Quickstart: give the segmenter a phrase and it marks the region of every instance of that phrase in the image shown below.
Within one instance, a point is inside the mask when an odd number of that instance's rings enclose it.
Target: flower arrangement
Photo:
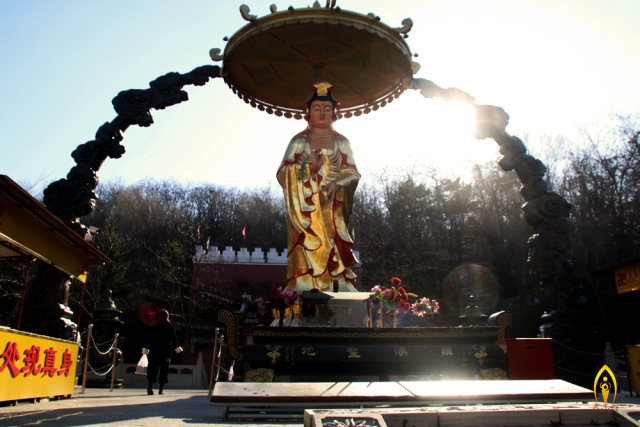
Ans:
[[[266,310],[266,306],[263,298],[259,297],[253,298],[250,294],[243,293],[242,297],[243,305],[244,310],[246,306],[246,312],[256,312],[261,316],[265,314]]]
[[[263,297],[263,304],[270,304],[271,308],[281,311],[285,310],[286,308],[296,304],[301,297],[301,292],[296,289],[290,292],[286,292],[280,289],[275,285],[270,285],[270,294]]]
[[[377,303],[381,304],[381,311],[383,305],[391,313],[406,313],[410,311],[411,306],[408,302],[409,296],[417,297],[417,295],[408,293],[403,289],[400,278],[392,278],[392,287],[384,289],[384,290],[378,285],[370,290],[375,293],[376,304]]]
[[[383,315],[382,307],[384,306],[388,311],[388,313],[394,315],[394,326],[395,324],[395,315],[412,311],[414,315],[423,317],[426,314],[431,314],[438,313],[440,308],[439,304],[435,299],[423,298],[410,305],[408,301],[408,297],[419,297],[416,295],[405,291],[399,278],[392,278],[392,287],[383,289],[378,285],[371,289],[374,293],[375,302],[381,306],[378,312]]]
[[[439,303],[435,299],[431,300],[425,297],[420,300],[415,302],[411,307],[414,314],[421,317],[425,314],[438,313],[439,309]]]

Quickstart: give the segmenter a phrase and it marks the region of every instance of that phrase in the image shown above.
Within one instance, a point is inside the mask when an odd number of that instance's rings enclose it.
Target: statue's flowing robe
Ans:
[[[312,176],[310,172],[311,152],[307,131],[295,136],[289,144],[277,174],[278,180],[283,187],[286,206],[286,217],[288,236],[288,257],[286,290],[309,290],[315,288],[322,290],[332,289],[334,280],[338,280],[340,291],[356,291],[352,284],[357,278],[350,267],[359,262],[352,252],[353,240],[349,234],[349,221],[352,209],[354,195],[360,176],[357,169],[349,141],[341,135],[332,131],[333,149],[322,149],[323,163],[318,173]],[[337,182],[337,190],[333,201],[328,204],[325,198],[325,186],[331,182]]]

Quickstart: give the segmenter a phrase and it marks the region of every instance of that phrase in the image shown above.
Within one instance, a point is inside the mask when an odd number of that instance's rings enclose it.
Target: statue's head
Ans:
[[[333,123],[337,119],[336,114],[336,110],[338,103],[332,96],[333,88],[329,83],[320,83],[314,86],[314,94],[305,104],[307,111],[305,118],[309,123],[311,128],[316,127],[322,128],[325,127],[332,127]]]

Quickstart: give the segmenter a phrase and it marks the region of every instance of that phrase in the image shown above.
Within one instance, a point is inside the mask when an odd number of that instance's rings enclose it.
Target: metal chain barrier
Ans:
[[[86,345],[84,349],[84,364],[82,386],[80,393],[84,394],[86,390],[86,378],[88,370],[99,377],[105,376],[111,372],[112,372],[111,379],[111,386],[110,391],[113,391],[115,373],[114,369],[116,365],[117,355],[117,345],[119,334],[116,333],[113,340],[109,340],[100,344],[96,344],[92,333],[93,325],[89,324],[86,331]],[[97,369],[93,368],[89,362],[89,354],[92,347],[100,356],[105,356],[112,352],[113,352],[113,357],[112,362],[108,365],[104,365]],[[98,349],[98,347],[109,343],[111,343],[109,349],[103,352]],[[103,372],[98,372],[108,366],[110,368]]]
[[[106,376],[114,367],[114,365],[112,364],[105,365],[97,369],[101,369],[108,366],[109,368],[108,370],[102,373],[96,371],[96,369],[92,367],[90,363],[88,363],[89,368],[92,373],[98,376]]]
[[[93,342],[93,347],[97,353],[101,356],[104,356],[109,354],[113,349],[117,340],[116,338],[113,339],[100,344],[96,344],[94,339],[92,335],[91,337],[91,341]],[[109,349],[103,352],[101,352],[97,347],[108,343],[111,342],[111,345]]]

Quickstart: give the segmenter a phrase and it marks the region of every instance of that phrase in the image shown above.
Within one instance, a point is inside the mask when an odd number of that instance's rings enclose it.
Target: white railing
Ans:
[[[217,263],[232,264],[236,263],[245,264],[287,264],[287,248],[282,252],[278,252],[275,248],[271,248],[264,252],[261,248],[257,247],[253,252],[249,252],[246,248],[242,247],[237,252],[231,246],[227,246],[222,252],[215,245],[206,251],[200,246],[196,246],[196,254],[193,258],[193,262],[198,263]],[[359,260],[359,252],[354,250],[354,254]],[[355,265],[360,267],[360,264]]]
[[[196,365],[169,365],[168,383],[165,385],[165,389],[180,388],[201,388],[206,389],[208,386],[208,378],[203,360],[203,354],[199,353]],[[116,366],[116,377],[123,379],[123,388],[146,388],[148,384],[146,375],[135,375],[136,364],[121,364]]]

